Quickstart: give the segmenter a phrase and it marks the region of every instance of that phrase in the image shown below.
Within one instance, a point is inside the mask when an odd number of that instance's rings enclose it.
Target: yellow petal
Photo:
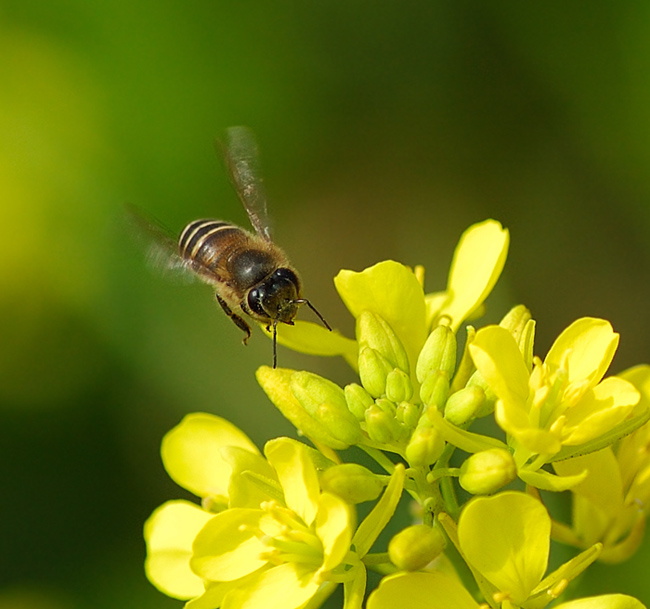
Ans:
[[[581,599],[568,602],[555,606],[555,609],[646,609],[645,605],[636,599],[627,595],[617,594],[611,594]]]
[[[315,525],[316,531],[323,544],[324,559],[321,570],[326,571],[333,569],[341,563],[350,549],[352,530],[354,521],[352,510],[341,498],[329,493],[322,493],[319,499]]]
[[[499,222],[492,220],[487,220],[472,226],[463,233],[456,249],[451,267],[447,290],[450,296],[450,301],[440,309],[439,315],[447,315],[452,319],[451,327],[456,332],[463,321],[469,317],[475,309],[481,305],[494,286],[500,275],[506,260],[509,242],[509,231],[503,228]]]
[[[319,587],[319,583],[315,581],[313,571],[299,566],[294,563],[286,563],[262,572],[250,583],[245,586],[239,587],[227,596],[228,609],[297,609],[304,606],[307,601],[315,594]]]
[[[397,335],[407,351],[410,363],[414,364],[427,336],[426,313],[423,289],[413,271],[401,264],[390,260],[379,263],[360,272],[341,270],[334,280],[335,285],[344,303],[355,318],[359,316],[363,310],[367,310],[379,315],[392,329]]]
[[[234,425],[223,418],[203,413],[195,413],[186,416],[180,423],[166,434],[162,443],[161,454],[165,468],[172,479],[184,488],[201,497],[216,496],[226,497],[232,467],[222,458],[221,449],[226,446],[237,446],[259,455],[258,450],[248,437]]]
[[[542,504],[528,495],[518,492],[505,492],[494,496],[475,498],[468,503],[461,514],[458,527],[458,535],[462,551],[473,566],[501,591],[510,595],[514,604],[518,605],[527,599],[530,593],[540,582],[546,570],[550,543],[551,519]]]
[[[286,505],[300,516],[308,526],[313,522],[317,511],[320,492],[317,472],[303,444],[287,438],[278,438],[268,442],[265,446],[265,454],[269,462],[275,470],[283,489]]]
[[[586,469],[588,473],[586,478],[579,486],[572,488],[573,492],[586,498],[597,506],[610,517],[614,516],[621,508],[623,504],[623,485],[618,464],[611,448],[607,448],[600,451],[554,463],[553,467],[559,475],[566,476],[580,473]]]
[[[261,529],[268,534],[278,534],[279,526],[261,510],[254,509],[234,508],[217,514],[203,527],[194,540],[192,557],[190,563],[192,570],[204,579],[212,581],[232,581],[245,576],[264,566],[267,562],[260,556],[267,548],[260,541],[255,533]]]
[[[607,321],[602,319],[585,317],[575,321],[561,333],[552,346],[545,360],[552,370],[565,364],[568,368],[570,383],[587,379],[591,385],[597,384],[606,372],[616,351],[619,339],[619,335],[613,331],[611,324]]]
[[[509,404],[516,405],[520,408],[525,408],[529,393],[529,374],[522,355],[513,336],[504,328],[495,325],[485,327],[478,331],[469,348],[474,363],[488,385],[500,399]]]
[[[577,404],[566,410],[566,423],[562,440],[564,445],[577,445],[582,444],[605,433],[613,428],[626,418],[632,411],[639,400],[640,394],[631,383],[617,377],[607,377],[591,391],[587,392]]]
[[[399,607],[407,607],[411,609],[479,609],[479,605],[459,581],[442,572],[435,571],[427,573],[400,573],[383,578],[378,587],[370,596],[368,600],[367,609],[395,609]]]
[[[204,588],[202,580],[191,571],[189,563],[194,539],[204,525],[213,515],[203,510],[194,504],[180,500],[167,502],[154,511],[144,525],[144,535],[147,545],[147,557],[145,561],[145,570],[147,577],[156,587],[169,596],[180,599],[187,599],[201,595]]]

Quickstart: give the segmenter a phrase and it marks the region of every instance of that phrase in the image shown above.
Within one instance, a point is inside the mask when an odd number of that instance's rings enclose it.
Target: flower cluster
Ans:
[[[311,445],[283,437],[268,441],[262,455],[242,431],[215,415],[191,414],[165,436],[162,448],[164,466],[175,481],[199,497],[200,504],[172,500],[156,510],[145,525],[147,578],[164,593],[187,601],[187,609],[316,609],[342,584],[344,609],[373,609],[512,608],[541,609],[565,593],[568,584],[596,560],[618,563],[632,555],[642,541],[650,492],[650,366],[641,365],[620,374],[606,376],[619,340],[608,321],[587,317],[576,320],[560,334],[544,359],[534,356],[535,323],[526,307],[516,306],[497,324],[477,329],[464,323],[479,317],[505,263],[510,235],[491,219],[468,228],[457,245],[446,290],[431,294],[423,292],[424,271],[387,260],[361,272],[340,271],[334,286],[357,323],[355,340],[306,322],[280,328],[277,341],[302,352],[346,358],[359,378],[344,387],[311,372],[261,366],[256,377],[271,401]],[[557,609],[636,609],[644,606],[632,597],[614,594],[562,602]],[[383,548],[374,543],[391,519],[403,494],[411,497],[413,524],[396,533]],[[544,505],[540,491],[570,492],[573,502],[572,522],[555,520]],[[546,575],[551,539],[577,547],[575,557]],[[353,461],[343,462],[340,451],[354,446],[377,462],[374,471]],[[469,430],[478,419],[494,419],[497,437]],[[374,590],[366,590],[368,569],[385,576]],[[356,504],[372,502],[366,516],[358,523]]]

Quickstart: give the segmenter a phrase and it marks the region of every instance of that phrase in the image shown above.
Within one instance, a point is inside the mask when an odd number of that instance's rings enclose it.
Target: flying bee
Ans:
[[[314,312],[327,329],[332,329],[308,299],[303,298],[301,279],[285,254],[272,240],[262,179],[259,170],[257,145],[252,133],[247,127],[230,127],[223,142],[217,142],[233,185],[249,217],[255,233],[221,220],[204,219],[191,222],[182,231],[177,244],[156,224],[147,220],[134,210],[130,210],[137,224],[153,238],[149,254],[155,265],[170,269],[180,269],[189,271],[214,288],[216,299],[225,313],[245,334],[243,341],[245,345],[252,334],[245,316],[266,325],[267,331],[272,332],[273,346],[273,368],[277,366],[277,323],[293,324],[300,305],[305,304]]]

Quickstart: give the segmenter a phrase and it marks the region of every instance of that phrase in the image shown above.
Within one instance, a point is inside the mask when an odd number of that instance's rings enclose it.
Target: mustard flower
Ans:
[[[210,414],[196,413],[185,417],[181,423],[167,433],[162,443],[161,455],[167,472],[178,484],[201,498],[203,507],[184,500],[170,501],[157,508],[145,524],[144,534],[147,545],[146,574],[150,581],[169,596],[187,600],[203,593],[203,581],[190,570],[189,562],[192,551],[192,544],[198,532],[217,510],[226,508],[230,501],[230,495],[234,496],[236,505],[259,502],[259,494],[255,486],[248,483],[246,478],[231,474],[240,470],[256,471],[260,477],[274,478],[273,471],[254,445],[243,432],[225,419]]]
[[[606,320],[592,318],[582,318],[573,323],[557,338],[544,361],[534,357],[531,371],[514,337],[505,327],[489,326],[479,330],[469,348],[473,361],[484,380],[497,397],[495,412],[496,421],[509,436],[509,442],[515,449],[514,455],[521,477],[534,486],[559,490],[558,483],[537,470],[565,447],[584,445],[599,438],[624,421],[632,412],[639,399],[639,391],[627,380],[614,376],[603,379],[615,352],[619,337]]]
[[[231,508],[214,516],[204,525],[195,538],[190,563],[192,570],[207,583],[205,594],[187,604],[188,609],[214,606],[215,598],[232,608],[281,607],[288,609],[301,607],[314,596],[335,570],[345,575],[354,525],[354,515],[348,504],[335,495],[320,491],[317,472],[304,446],[285,437],[268,442],[265,448],[266,457],[277,474],[282,493],[277,499],[270,498],[255,508]]]
[[[572,489],[573,502],[572,525],[570,529],[559,523],[555,523],[555,532],[558,539],[582,548],[597,542],[603,543],[603,550],[599,559],[603,562],[615,563],[628,559],[638,548],[643,538],[650,502],[650,424],[646,424],[611,446],[595,452],[554,463],[554,469],[562,476],[572,476],[583,470],[588,472],[585,480]],[[645,409],[650,405],[650,367],[643,364],[619,375],[635,385],[641,394],[641,402],[638,407]]]

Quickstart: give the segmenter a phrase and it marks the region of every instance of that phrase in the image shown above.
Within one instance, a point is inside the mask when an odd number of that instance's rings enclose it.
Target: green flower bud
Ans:
[[[441,371],[435,371],[428,374],[424,380],[420,388],[420,397],[423,403],[429,407],[436,408],[442,412],[443,407],[447,400],[449,391],[449,379],[446,373]]]
[[[379,398],[375,401],[375,405],[383,411],[388,414],[392,417],[396,417],[396,405],[391,401],[385,398]]]
[[[359,422],[349,410],[346,401],[344,391],[334,383],[313,373],[301,371],[293,374],[291,378],[290,387],[294,396],[310,415],[322,423],[331,434],[339,440],[348,444],[356,444],[362,437]]]
[[[456,355],[457,347],[456,336],[448,326],[441,324],[432,331],[427,340],[419,355],[416,367],[416,377],[421,384],[429,373],[436,371],[444,371],[450,379],[453,375],[456,363]]]
[[[377,398],[383,395],[386,389],[386,379],[388,375],[394,368],[379,352],[369,347],[361,347],[359,354],[359,375],[363,386],[372,397]]]
[[[396,419],[411,429],[415,429],[422,413],[422,408],[418,405],[404,401],[399,404],[396,410]]]
[[[388,375],[386,379],[386,397],[390,400],[396,403],[409,400],[413,393],[413,388],[408,374],[398,368],[394,368]]]
[[[467,388],[471,387],[480,389],[483,393],[484,397],[482,405],[481,404],[476,412],[476,418],[480,418],[491,414],[494,410],[497,399],[496,395],[490,387],[486,383],[479,371],[475,371],[472,375],[467,383]]]
[[[519,305],[512,308],[501,321],[499,325],[509,330],[515,339],[527,365],[529,372],[532,368],[533,350],[535,327],[535,322],[532,318],[530,311],[523,305]]]
[[[517,342],[528,322],[532,317],[530,311],[523,305],[517,305],[510,310],[502,319],[499,324],[510,332]]]
[[[356,334],[358,342],[360,347],[370,347],[379,353],[391,364],[391,368],[396,367],[409,374],[409,364],[408,357],[402,343],[388,323],[380,316],[369,311],[363,311],[357,319]]]
[[[388,544],[388,553],[391,561],[400,571],[416,571],[422,569],[442,553],[446,545],[446,539],[437,527],[432,527],[422,524],[418,524],[407,527],[394,536]]]
[[[495,492],[515,479],[517,475],[516,465],[510,452],[505,449],[495,448],[473,454],[462,464],[460,473],[459,482],[462,488],[473,494],[489,494]]]
[[[364,421],[365,410],[374,403],[372,396],[361,386],[355,383],[351,383],[344,388],[344,394],[350,412],[360,421]]]
[[[349,504],[356,504],[377,499],[384,485],[380,477],[376,475],[366,468],[356,463],[347,463],[331,467],[324,471],[319,479],[322,491],[330,492],[340,497]]]
[[[449,397],[445,406],[444,413],[444,418],[457,426],[461,426],[472,419],[476,417],[476,414],[483,405],[485,400],[485,393],[479,386],[471,386],[460,390]]]
[[[295,426],[298,431],[311,439],[331,448],[338,450],[348,448],[349,444],[341,441],[333,436],[323,423],[309,413],[305,407],[297,400],[291,389],[291,381],[296,372],[292,370],[279,368],[272,368],[268,366],[261,366],[258,370],[256,375],[260,385],[280,412]]]
[[[390,444],[395,442],[401,431],[395,417],[375,404],[365,411],[366,429],[368,436],[374,441],[383,444]]]
[[[423,422],[414,431],[405,451],[405,455],[408,462],[412,467],[424,466],[433,464],[440,458],[445,446],[444,440],[438,431],[429,423]],[[425,421],[424,417],[421,421]]]

